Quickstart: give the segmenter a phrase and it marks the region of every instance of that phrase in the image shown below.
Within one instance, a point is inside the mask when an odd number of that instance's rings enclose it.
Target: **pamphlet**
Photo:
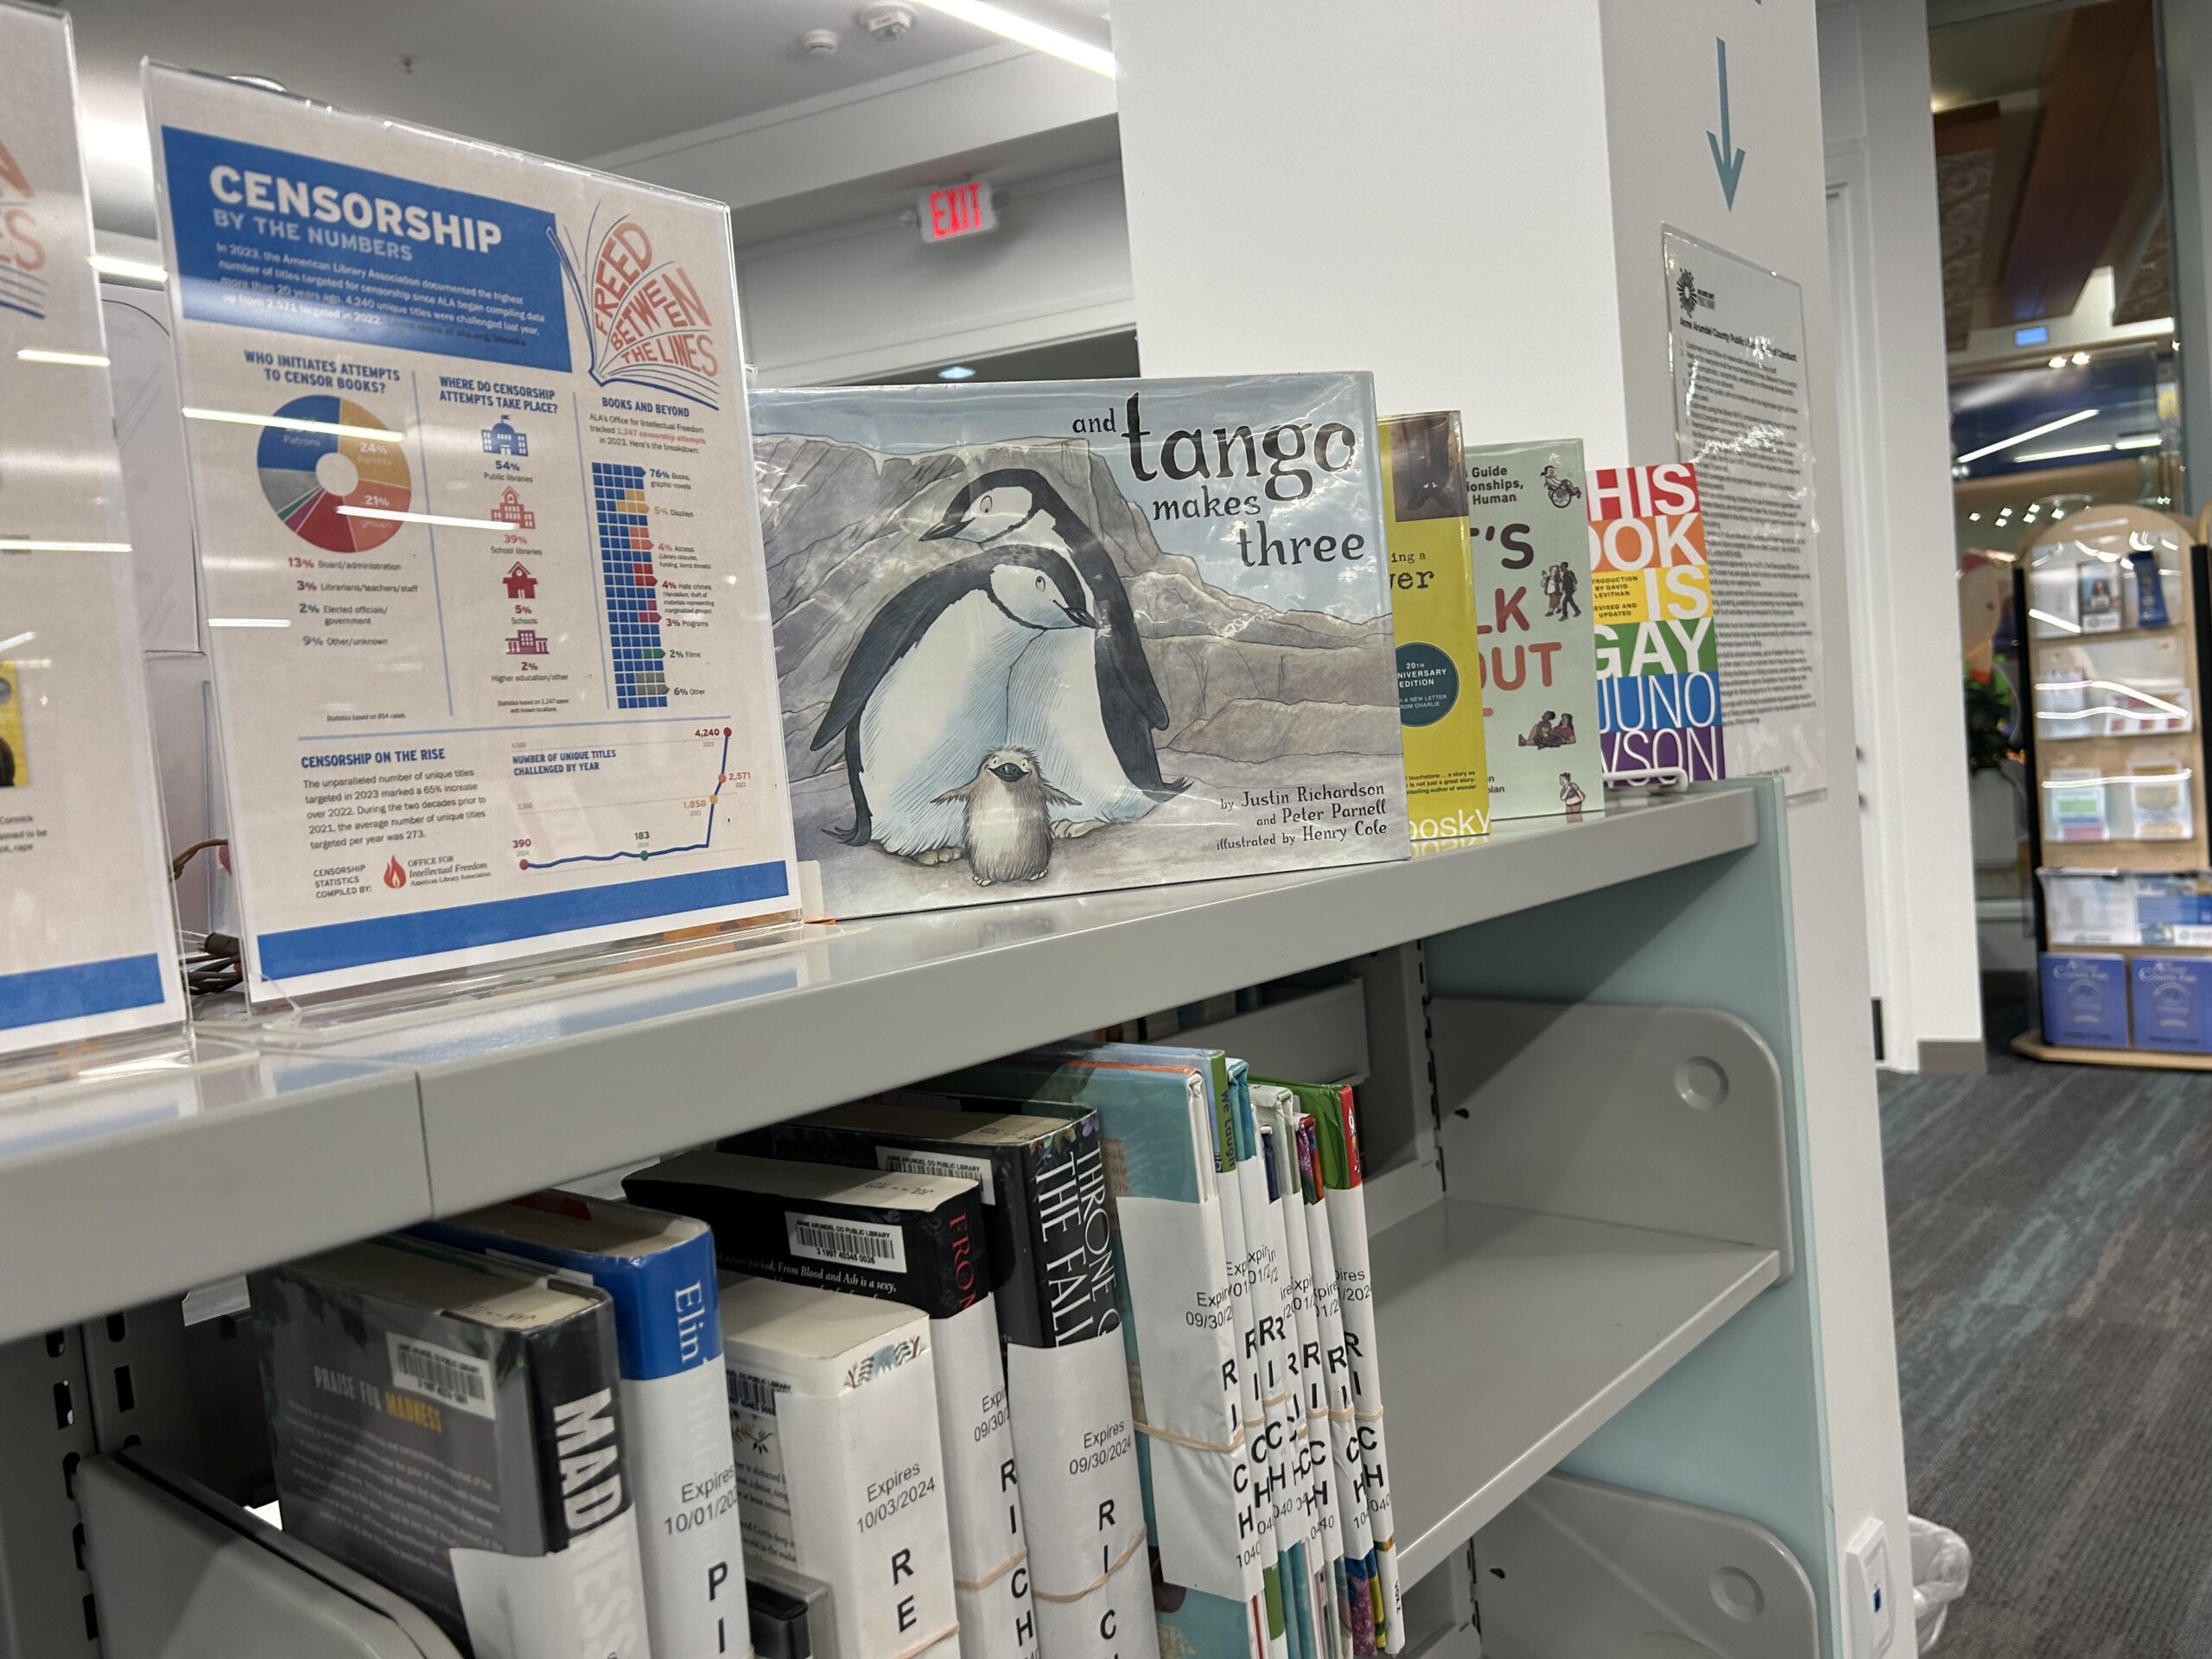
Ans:
[[[792,857],[726,207],[213,78],[154,67],[146,78],[229,791],[250,995],[264,1003],[680,930],[796,912]]]
[[[2079,620],[2082,633],[2116,632],[2123,626],[2124,616],[2120,597],[2120,576],[2113,564],[2093,556],[2076,566],[2080,594]]]
[[[2104,842],[2113,838],[2107,808],[2105,778],[2096,767],[2051,767],[2044,783],[2046,834],[2056,842]]]
[[[92,229],[79,150],[69,16],[63,12],[0,3],[0,1056],[181,1023],[185,1013],[135,615],[134,575],[95,281],[91,267]]]
[[[2138,549],[2126,555],[2133,579],[2135,626],[2144,629],[2161,629],[2171,625],[2164,592],[2164,574],[2155,549]]]
[[[2128,779],[2133,817],[2133,837],[2139,840],[2187,840],[2194,834],[2190,769],[2179,761],[2141,761],[2131,766]]]

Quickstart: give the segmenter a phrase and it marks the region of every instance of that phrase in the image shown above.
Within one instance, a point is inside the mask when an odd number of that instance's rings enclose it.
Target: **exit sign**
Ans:
[[[921,197],[918,212],[925,242],[939,243],[995,231],[998,226],[989,181],[980,180],[930,189]]]

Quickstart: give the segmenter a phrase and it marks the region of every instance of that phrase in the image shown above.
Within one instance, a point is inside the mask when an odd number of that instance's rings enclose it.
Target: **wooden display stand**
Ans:
[[[2037,952],[2082,950],[2134,960],[2139,955],[2193,954],[2199,947],[2169,944],[2052,943],[2046,876],[2056,872],[2190,874],[2212,868],[2212,838],[2208,837],[2203,702],[2205,641],[2212,636],[2212,582],[2208,582],[2207,550],[2197,527],[2165,512],[2130,505],[2088,507],[2023,540],[2014,573],[2014,599],[2026,670],[2024,739],[2032,794],[2029,821]],[[2039,1029],[2012,1040],[2014,1052],[2059,1063],[2212,1071],[2212,1054],[2056,1045],[2044,1041]],[[2145,836],[2134,834],[2147,815],[2139,812],[2146,763],[2172,766],[2187,803],[2187,834]],[[2078,786],[2101,789],[2109,834],[2101,840],[2054,838],[2052,797],[2068,786],[2067,772],[2088,774]],[[2141,582],[2130,555],[2155,555],[2168,620],[2164,626],[2143,627]],[[2121,717],[2152,715],[2178,707],[2188,710],[2184,730],[2120,733],[2110,729]],[[2057,693],[2069,683],[2080,687],[2080,708],[2066,709]]]

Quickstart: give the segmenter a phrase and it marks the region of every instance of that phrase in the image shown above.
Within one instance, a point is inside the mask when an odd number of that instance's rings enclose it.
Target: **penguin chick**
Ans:
[[[984,887],[997,882],[1039,880],[1048,871],[1053,838],[1049,804],[1074,806],[1081,804],[1051,785],[1040,773],[1034,755],[1026,749],[1008,747],[988,753],[970,783],[935,798],[935,804],[963,803],[963,844],[975,884]]]

